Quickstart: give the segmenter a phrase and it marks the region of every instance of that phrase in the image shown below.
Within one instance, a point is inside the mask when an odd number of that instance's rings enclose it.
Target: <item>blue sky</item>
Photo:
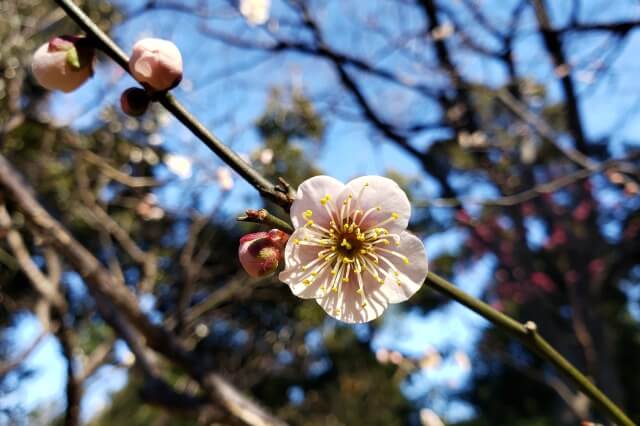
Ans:
[[[290,54],[267,60],[257,67],[234,73],[230,79],[211,78],[211,75],[226,75],[239,64],[249,63],[259,57],[258,53],[232,49],[180,28],[194,28],[201,22],[185,15],[169,12],[159,12],[129,21],[115,29],[116,41],[128,52],[135,41],[144,36],[170,38],[182,49],[185,60],[185,80],[173,93],[220,137],[247,156],[257,148],[260,140],[251,125],[263,111],[269,86],[301,87],[310,97],[336,88],[339,84],[328,65],[299,54]],[[640,45],[640,35],[632,33],[611,72],[596,84],[588,82],[593,70],[585,66],[578,80],[578,91],[589,94],[580,105],[589,135],[595,138],[615,133],[610,145],[612,155],[620,155],[622,142],[639,143],[638,96],[640,85],[636,76],[640,68],[637,52]],[[328,173],[342,180],[365,174],[381,174],[388,170],[399,170],[410,176],[419,176],[419,166],[393,145],[385,142],[365,125],[333,115],[330,121],[324,144],[317,158],[318,165]],[[425,317],[412,312],[382,328],[375,337],[373,350],[386,346],[411,354],[418,354],[428,347],[453,346],[471,354],[479,332],[487,323],[462,307],[453,304]],[[361,40],[352,21],[377,17],[379,27],[394,29],[400,21],[407,32],[422,25],[420,17],[407,12],[398,12],[389,1],[379,0],[353,6],[333,0],[320,12],[328,41],[342,49],[366,55],[384,48],[380,41]],[[131,78],[121,73],[113,63],[103,59],[95,79],[73,94],[52,96],[52,113],[60,121],[84,130],[93,125],[102,107],[117,104],[120,92],[133,84]],[[160,132],[166,148],[190,157],[197,163],[193,177],[175,182],[161,200],[167,207],[180,206],[178,194],[208,182],[203,209],[211,208],[221,193],[213,184],[216,169],[222,164],[172,118]],[[27,365],[36,369],[38,374],[24,383],[16,394],[0,400],[0,407],[17,399],[30,407],[61,397],[64,385],[64,362],[54,339],[48,338],[28,360]],[[515,44],[520,66],[529,78],[546,83],[552,97],[559,98],[560,90],[529,15],[524,18],[525,35]],[[360,81],[370,96],[382,99],[376,105],[391,117],[410,120],[437,116],[432,105],[408,93],[396,90],[390,100],[387,86],[371,78]],[[589,22],[639,17],[640,9],[634,2],[622,0],[610,1],[591,0],[581,12],[582,20]],[[492,85],[500,85],[504,78],[504,70],[496,64],[461,51],[453,55],[467,77]],[[454,379],[462,387],[466,376],[451,360],[445,360],[442,369],[429,371],[404,390],[409,397],[416,397],[430,387],[446,386]],[[90,385],[82,408],[87,417],[103,404],[106,393],[124,383],[124,373],[113,369],[100,372],[95,384]],[[478,297],[490,276],[493,260],[485,257],[472,268],[457,274],[456,283]],[[252,188],[236,179],[236,186],[221,213],[231,223],[238,212],[246,208],[246,194],[256,195]],[[461,236],[450,233],[426,238],[428,252],[433,258],[439,252],[456,250]],[[572,62],[578,63],[594,47],[607,42],[603,36],[595,35],[584,41],[570,40],[568,51]],[[27,315],[16,329],[16,346],[25,346],[38,332],[36,321]],[[468,407],[434,401],[436,412],[451,419],[470,415]],[[566,21],[572,2],[553,2],[552,18],[558,26]],[[217,19],[218,30],[234,29],[240,35],[250,37],[256,29]],[[409,77],[437,83],[441,77],[429,73],[429,69],[413,70],[406,67]],[[502,1],[499,7],[490,7],[492,20],[501,23],[513,1]],[[384,65],[402,70],[407,59],[391,54],[379,60]],[[424,198],[437,196],[435,186],[426,179],[421,193]],[[275,0],[272,17],[286,16],[286,9]],[[476,35],[478,40],[491,46],[495,44],[490,35],[479,31]],[[355,111],[348,98],[338,98],[340,107]],[[427,131],[418,141],[426,146],[434,136]],[[112,85],[97,105],[94,98],[108,85]],[[124,9],[134,9],[139,2],[120,2]],[[403,337],[398,340],[396,321],[400,321]],[[483,188],[474,190],[481,196],[492,195]],[[541,232],[532,227],[533,240]],[[203,61],[214,66],[202,67]]]

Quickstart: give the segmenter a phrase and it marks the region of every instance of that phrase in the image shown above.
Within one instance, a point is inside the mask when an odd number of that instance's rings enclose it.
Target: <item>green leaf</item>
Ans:
[[[69,66],[75,71],[77,71],[81,69],[81,64],[77,49],[74,46],[67,51],[66,56],[66,61]]]

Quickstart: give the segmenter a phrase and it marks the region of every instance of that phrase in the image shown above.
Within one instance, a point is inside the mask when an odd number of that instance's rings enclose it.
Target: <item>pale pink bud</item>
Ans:
[[[93,75],[93,67],[95,56],[95,51],[89,44],[86,38],[78,36],[60,36],[52,39],[38,48],[34,54],[32,64],[32,72],[37,82],[42,86],[50,90],[59,90],[65,92],[70,92],[78,88]]]
[[[132,116],[139,116],[145,113],[150,103],[150,99],[145,90],[138,88],[129,88],[122,93],[120,100],[122,109],[125,114]]]
[[[260,232],[248,234],[241,238],[238,252],[240,262],[247,273],[253,277],[261,277],[269,275],[275,272],[279,264],[283,260],[284,248],[289,236],[288,234],[280,230],[273,229],[267,232]]]
[[[156,91],[163,91],[168,90],[176,86],[182,80],[182,60],[180,52],[171,41],[153,38],[139,40],[133,47],[133,52],[129,61],[129,69],[135,79],[144,85],[144,86]]]

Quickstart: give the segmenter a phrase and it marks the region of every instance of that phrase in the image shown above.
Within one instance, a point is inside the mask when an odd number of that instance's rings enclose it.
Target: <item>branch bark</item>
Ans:
[[[134,294],[120,282],[116,281],[91,253],[69,234],[63,226],[47,213],[28,190],[29,186],[2,155],[0,155],[0,185],[5,189],[5,193],[14,201],[17,207],[39,231],[51,238],[52,243],[69,262],[82,276],[92,296],[98,301],[103,301],[113,308],[113,315],[127,320],[143,335],[149,347],[162,354],[185,370],[193,379],[197,380],[206,392],[212,402],[221,404],[232,413],[251,425],[281,425],[285,424],[238,391],[220,375],[206,369],[201,364],[176,336],[160,325],[156,325],[140,310],[138,302]],[[109,322],[109,317],[104,319]]]

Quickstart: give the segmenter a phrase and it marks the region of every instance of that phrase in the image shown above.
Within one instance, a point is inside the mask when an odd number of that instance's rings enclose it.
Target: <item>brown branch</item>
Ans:
[[[587,32],[610,32],[618,34],[622,36],[626,35],[631,31],[640,27],[640,20],[630,20],[628,21],[622,21],[607,23],[574,23],[562,29],[556,30],[556,33]]]
[[[8,212],[4,204],[0,202],[0,230],[6,231],[6,239],[16,259],[22,270],[29,279],[35,289],[41,296],[55,307],[63,312],[67,310],[67,305],[65,300],[57,288],[57,283],[52,283],[41,271],[32,259],[25,244],[19,232],[12,228],[12,222]]]
[[[176,329],[182,330],[184,323],[184,314],[190,303],[192,296],[195,283],[209,254],[209,250],[202,252],[198,259],[194,259],[194,254],[198,240],[199,234],[210,220],[205,216],[195,217],[189,229],[189,237],[184,247],[180,256],[180,264],[182,268],[182,281],[178,297],[176,313]]]
[[[269,212],[265,209],[256,210],[252,209],[247,209],[243,215],[237,217],[237,221],[255,223],[282,230],[289,233],[293,233],[293,228],[290,224],[274,215]]]
[[[107,301],[115,310],[118,316],[122,315],[144,336],[148,345],[186,370],[205,390],[213,402],[220,401],[232,413],[250,424],[261,425],[282,425],[283,423],[245,396],[242,404],[237,403],[240,393],[236,390],[234,399],[229,397],[228,392],[230,385],[221,376],[202,367],[200,363],[186,348],[183,343],[161,325],[154,324],[141,310],[134,294],[121,283],[113,279],[111,275],[88,250],[75,240],[63,226],[47,213],[28,190],[29,186],[2,155],[0,155],[0,184],[26,218],[42,232],[51,238],[52,243],[78,272],[82,277],[94,299]]]
[[[0,377],[4,376],[8,373],[17,368],[24,362],[39,345],[46,336],[48,335],[49,331],[48,329],[43,329],[40,333],[21,353],[17,355],[11,360],[0,364]]]
[[[590,169],[580,169],[568,174],[544,183],[538,184],[531,188],[518,193],[494,199],[464,198],[439,198],[431,200],[419,201],[413,204],[420,207],[434,206],[432,207],[452,207],[470,204],[492,206],[502,206],[504,207],[516,205],[532,199],[541,195],[550,194],[576,182],[597,174],[626,167],[630,161],[640,158],[640,151],[633,151],[624,158],[607,160]]]
[[[242,272],[233,277],[226,285],[217,290],[212,292],[206,299],[191,308],[185,315],[185,322],[190,328],[203,315],[207,312],[215,308],[239,293],[252,291],[254,286],[247,277],[246,273]]]
[[[458,119],[450,120],[454,128],[458,131],[464,130],[472,132],[478,129],[479,125],[475,116],[474,109],[470,96],[470,92],[468,87],[452,60],[445,40],[441,38],[433,38],[437,58],[440,65],[445,71],[448,76],[455,91],[453,102],[445,97],[440,98],[447,111],[453,108],[462,108],[463,110]],[[440,26],[440,21],[437,8],[434,0],[420,0],[420,4],[424,10],[428,21],[428,27],[429,34],[433,34]]]
[[[105,175],[114,180],[126,186],[133,188],[141,188],[154,187],[160,185],[160,182],[151,177],[138,177],[130,176],[118,170],[101,157],[88,150],[81,150],[81,158],[92,164],[98,166]]]
[[[153,286],[157,275],[157,262],[155,256],[151,253],[143,251],[130,236],[97,202],[89,185],[89,180],[84,166],[80,165],[76,168],[76,175],[79,185],[79,192],[82,199],[85,203],[85,209],[89,214],[84,215],[94,227],[101,229],[111,235],[131,258],[142,267],[142,278],[138,286],[142,291],[146,291]]]
[[[112,353],[114,341],[114,338],[111,338],[106,341],[101,343],[93,350],[84,364],[82,369],[82,373],[79,377],[79,381],[85,381],[93,375],[109,358]]]
[[[577,149],[566,147],[557,142],[558,136],[552,128],[543,120],[528,110],[526,106],[522,102],[518,100],[506,90],[499,90],[496,95],[498,100],[517,117],[526,123],[541,136],[550,142],[556,148],[572,161],[582,167],[589,169],[597,168],[597,163],[592,160]]]
[[[65,319],[61,318],[61,326],[57,334],[60,343],[62,348],[62,353],[66,360],[67,368],[66,400],[67,405],[65,415],[65,426],[76,426],[80,424],[80,407],[83,391],[83,383],[79,378],[74,357],[75,339],[71,330],[65,323]]]
[[[540,33],[542,37],[547,50],[552,59],[556,74],[560,78],[564,93],[566,105],[568,126],[572,133],[575,141],[576,149],[584,154],[589,154],[589,149],[580,116],[578,100],[571,74],[570,66],[565,55],[561,39],[552,27],[545,4],[545,0],[532,0]]]

